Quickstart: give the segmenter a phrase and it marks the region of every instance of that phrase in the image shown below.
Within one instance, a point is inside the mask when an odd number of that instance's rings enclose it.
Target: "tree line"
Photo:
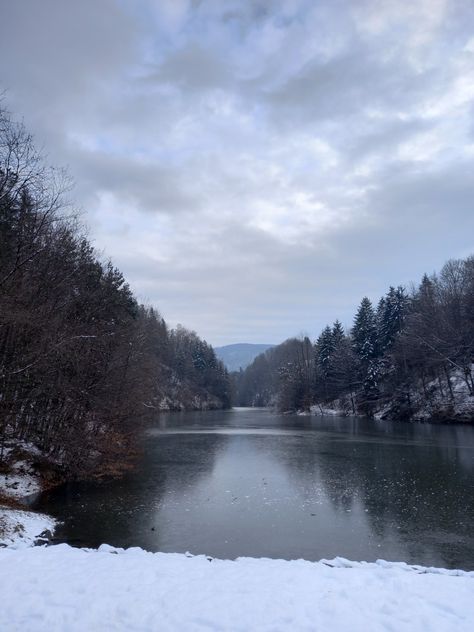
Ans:
[[[132,449],[140,420],[160,409],[230,407],[230,384],[227,372],[210,345],[182,326],[171,330],[156,309],[139,304],[120,271],[94,251],[67,199],[70,187],[64,172],[48,167],[22,124],[16,123],[5,110],[0,109],[0,464],[5,454],[5,443],[14,439],[33,443],[69,477],[102,474],[120,469]]]
[[[282,411],[308,410],[313,406],[322,411],[327,407],[349,414],[359,414],[397,419],[419,419],[474,421],[474,388],[473,373],[474,351],[474,256],[463,259],[447,261],[439,274],[424,275],[419,285],[408,291],[403,286],[391,287],[375,306],[367,297],[363,298],[354,317],[352,326],[347,332],[338,320],[325,327],[313,343],[308,337],[291,339],[259,356],[246,370],[233,375],[236,400],[240,405],[261,406],[275,405]]]

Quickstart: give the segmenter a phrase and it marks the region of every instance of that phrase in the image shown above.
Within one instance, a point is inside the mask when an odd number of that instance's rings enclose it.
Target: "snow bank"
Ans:
[[[22,473],[20,469],[22,464],[18,462],[16,470],[9,474],[0,474],[0,493],[1,493],[12,498],[19,499],[39,492],[41,488],[38,478],[28,473]]]
[[[5,461],[9,465],[8,472],[0,474],[0,497],[7,500],[20,501],[26,497],[41,491],[41,481],[32,464],[32,459],[41,455],[38,449],[30,443],[17,441],[5,447],[4,452]],[[31,546],[38,541],[40,535],[46,531],[53,533],[57,522],[49,516],[28,511],[23,511],[0,505],[0,547],[5,546],[17,548]],[[14,459],[19,452],[24,458]],[[17,501],[17,505],[22,506]]]
[[[410,567],[404,564],[376,563],[353,563],[341,559],[325,562],[290,561],[245,558],[229,561],[175,554],[148,553],[140,549],[121,550],[106,546],[94,551],[61,545],[18,550],[0,549],[0,630],[39,632],[99,630],[184,631],[189,632],[210,630],[243,631],[316,630],[336,632],[417,631],[471,631],[474,627],[474,573]]]
[[[52,518],[46,515],[37,513],[0,507],[0,546],[6,546],[14,548],[20,548],[32,546],[39,538],[43,532],[48,531],[52,534],[57,522]]]
[[[33,444],[22,441],[17,441],[8,445],[4,449],[4,458],[6,462],[12,461],[8,473],[0,473],[0,494],[14,499],[20,499],[24,497],[38,493],[41,489],[40,481],[28,457],[32,458],[41,456],[40,452]],[[21,451],[26,458],[12,458],[14,450]]]

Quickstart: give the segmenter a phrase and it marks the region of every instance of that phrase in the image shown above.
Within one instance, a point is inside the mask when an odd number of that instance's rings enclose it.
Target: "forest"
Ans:
[[[14,121],[8,112],[0,109],[0,466],[4,457],[6,442],[23,441],[33,445],[68,478],[102,475],[119,471],[133,452],[140,425],[152,413],[163,409],[208,409],[230,407],[230,384],[226,368],[216,357],[211,346],[183,326],[171,329],[154,308],[139,304],[120,271],[94,251],[68,198],[72,184],[62,170],[49,167],[24,126]]]
[[[438,274],[424,275],[419,284],[408,291],[403,286],[391,287],[375,306],[366,296],[362,300],[347,332],[338,320],[323,329],[316,341],[312,342],[308,337],[293,338],[257,357],[246,370],[233,374],[236,401],[243,406],[276,406],[282,411],[311,411],[329,414],[362,415],[399,420],[474,421],[474,255],[465,259],[449,260]]]

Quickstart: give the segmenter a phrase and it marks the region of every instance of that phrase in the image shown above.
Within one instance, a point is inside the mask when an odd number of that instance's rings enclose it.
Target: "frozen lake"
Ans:
[[[341,556],[356,560],[388,559],[451,568],[474,569],[474,427],[397,423],[330,417],[283,416],[264,409],[238,409],[223,411],[162,414],[144,436],[143,452],[136,469],[120,480],[99,484],[73,484],[43,494],[34,506],[63,520],[56,537],[75,545],[95,547],[105,542],[120,547],[139,546],[152,551],[204,553],[225,559],[246,556],[316,560]]]

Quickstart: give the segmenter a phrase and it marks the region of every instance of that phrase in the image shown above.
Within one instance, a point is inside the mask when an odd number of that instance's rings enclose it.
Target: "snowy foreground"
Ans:
[[[474,572],[452,571],[408,566],[402,563],[355,563],[340,559],[327,562],[289,561],[245,558],[229,561],[178,554],[149,553],[139,549],[122,550],[103,545],[98,551],[59,546],[0,550],[0,630],[32,632],[126,630],[140,631],[279,630],[362,631],[472,631],[474,627]]]

